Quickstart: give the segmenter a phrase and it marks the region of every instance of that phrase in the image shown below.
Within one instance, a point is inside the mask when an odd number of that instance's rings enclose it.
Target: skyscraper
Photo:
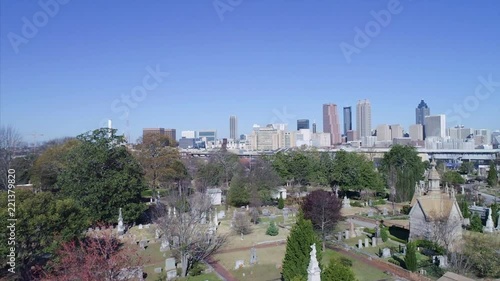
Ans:
[[[424,138],[433,137],[445,138],[446,136],[446,119],[444,113],[440,115],[430,116],[426,116],[424,119],[424,131],[425,133]]]
[[[333,144],[337,144],[341,143],[341,138],[339,124],[339,120],[337,110],[337,105],[335,104],[323,104],[323,132],[326,133],[330,133],[331,143]]]
[[[347,136],[347,132],[351,130],[352,130],[352,113],[351,106],[347,107],[344,107],[343,110],[343,132],[344,135]]]
[[[237,117],[235,116],[230,116],[230,139],[235,140],[237,139]]]
[[[309,120],[307,119],[300,119],[298,120],[297,121],[297,130],[304,129],[309,129]]]
[[[369,100],[364,99],[366,100],[359,100],[357,104],[356,129],[360,138],[365,137],[371,136],[371,105],[369,101]]]
[[[416,124],[419,124],[424,125],[425,121],[425,117],[430,115],[430,109],[426,103],[425,104],[424,100],[421,100],[420,104],[417,107],[415,113],[416,111]]]
[[[315,135],[317,132],[317,126],[315,120],[312,125],[312,131]]]

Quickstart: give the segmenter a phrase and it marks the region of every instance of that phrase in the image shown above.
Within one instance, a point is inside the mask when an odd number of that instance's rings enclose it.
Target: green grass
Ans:
[[[236,270],[231,270],[231,274],[239,281],[255,281],[259,280],[272,281],[277,281],[281,280],[281,269],[276,268],[276,265],[268,264],[263,264],[261,265],[259,264],[251,267],[247,267]]]
[[[338,252],[332,250],[328,249],[323,253],[323,264],[325,267],[332,258],[339,258],[343,256],[352,260],[353,264],[352,268],[356,277],[358,281],[366,281],[381,280],[383,279],[388,280],[392,280],[389,276],[382,271],[368,265],[355,259],[353,259]],[[377,247],[373,249],[378,249]]]

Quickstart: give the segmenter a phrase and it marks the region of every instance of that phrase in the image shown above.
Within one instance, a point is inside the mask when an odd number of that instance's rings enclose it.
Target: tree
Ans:
[[[155,221],[163,234],[162,238],[169,242],[171,248],[182,264],[182,277],[186,276],[189,271],[196,263],[206,259],[218,251],[227,242],[227,236],[223,234],[218,234],[212,223],[207,223],[201,224],[203,220],[210,221],[214,214],[212,210],[211,199],[206,193],[196,193],[190,194],[185,192],[181,194],[172,194],[166,198],[169,205],[157,204]]]
[[[279,185],[281,180],[276,172],[273,168],[271,163],[268,159],[264,157],[265,158],[257,158],[250,166],[248,172],[248,177],[246,178],[247,184],[248,189],[250,197],[250,207],[260,207],[263,202],[270,202],[271,200],[272,191]]]
[[[455,250],[461,239],[462,225],[462,221],[458,214],[442,215],[435,212],[430,212],[429,216],[432,220],[427,224],[428,226],[429,240],[441,246],[445,249],[447,253]]]
[[[38,190],[56,192],[60,190],[60,186],[57,185],[58,179],[63,170],[65,170],[68,165],[67,161],[69,152],[80,143],[77,139],[67,139],[59,141],[55,140],[50,142],[43,151],[36,159],[33,166],[31,181]]]
[[[248,205],[249,201],[249,194],[247,188],[245,184],[245,180],[242,176],[238,175],[233,178],[228,193],[228,200],[231,205],[238,207]]]
[[[460,174],[469,175],[473,174],[474,170],[474,166],[473,162],[467,161],[468,162],[464,162],[466,161],[462,162],[459,168],[459,172]]]
[[[141,192],[146,189],[143,179],[142,169],[139,164],[124,145],[125,139],[121,136],[116,136],[116,129],[109,129],[103,128],[77,137],[80,143],[67,153],[67,165],[58,178],[57,185],[61,187],[63,194],[75,199],[83,206],[89,209],[92,221],[112,223],[116,222],[119,208],[123,208],[124,220],[130,222],[137,220],[147,207],[141,201]]]
[[[416,148],[409,146],[394,145],[388,153],[385,154],[381,162],[380,170],[384,176],[387,183],[391,189],[392,201],[399,202],[410,201],[413,195],[415,188],[415,182],[418,182],[422,178],[424,171],[424,164],[418,154]]]
[[[382,241],[385,242],[387,241],[389,237],[389,233],[387,227],[382,227],[380,233]]]
[[[283,198],[280,192],[280,198],[278,200],[278,209],[280,209],[280,210],[284,208],[285,207],[285,203]]]
[[[16,172],[16,184],[28,184],[30,180],[32,172],[31,173],[32,169],[35,159],[36,159],[36,155],[32,153],[30,153],[26,155],[21,157],[17,157],[11,160],[11,168],[15,170]]]
[[[57,198],[54,194],[46,192],[40,192],[35,194],[30,191],[18,190],[16,193],[16,222],[15,229],[16,233],[15,246],[17,257],[17,271],[21,272],[23,279],[28,279],[31,267],[43,261],[42,257],[48,254],[53,254],[55,250],[61,242],[69,241],[73,239],[81,236],[83,231],[88,227],[90,223],[87,212],[84,208],[80,207],[77,201],[70,198]],[[9,217],[7,205],[7,193],[4,192],[0,194],[0,208],[2,217],[6,218]],[[10,235],[7,220],[1,220],[0,225],[1,228],[0,235],[5,242]],[[3,264],[7,264],[5,258],[11,246],[6,243],[0,245],[1,260]]]
[[[490,163],[487,179],[488,185],[490,185],[492,187],[496,187],[498,183],[498,176],[495,163],[492,160]]]
[[[470,223],[470,227],[469,227],[471,231],[478,232],[482,232],[483,228],[483,227],[481,219],[477,213],[474,213],[471,218]]]
[[[145,174],[145,178],[151,188],[165,188],[175,183],[180,187],[179,181],[180,181],[188,177],[188,172],[181,159],[179,152],[175,146],[176,145],[175,141],[171,140],[169,136],[157,134],[150,134],[141,139],[136,146],[136,156],[142,167]]]
[[[308,194],[303,201],[302,209],[304,213],[304,217],[312,222],[314,229],[319,232],[322,239],[322,249],[325,250],[326,246],[326,237],[335,227],[342,217],[340,212],[342,203],[332,192],[321,190],[315,190]]]
[[[277,236],[279,233],[279,229],[276,225],[274,221],[271,221],[269,226],[266,231],[266,235],[273,236]]]
[[[459,204],[459,207],[464,218],[470,218],[470,215],[469,206],[465,198],[466,197],[463,197]]]
[[[500,259],[500,239],[494,239],[490,236],[484,235],[467,235],[463,237],[465,243],[463,252],[471,264],[473,270],[476,275],[481,278],[500,278],[500,266],[498,266],[498,262]]]
[[[317,257],[321,269],[322,253],[319,248],[320,243],[314,231],[311,221],[304,219],[303,214],[299,213],[298,215],[296,224],[292,228],[290,234],[287,239],[286,253],[283,261],[282,274],[282,280],[287,281],[291,280],[296,277],[300,276],[307,279],[307,269],[310,259],[310,253],[311,245],[316,243]]]
[[[237,212],[233,219],[232,224],[233,231],[238,235],[246,235],[251,233],[252,231],[252,227],[250,219],[248,215],[242,212]]]
[[[321,280],[350,281],[356,281],[356,279],[353,271],[350,267],[343,264],[339,259],[333,258],[329,261],[329,265],[325,268],[321,274]]]
[[[417,261],[416,250],[416,246],[414,242],[409,242],[407,245],[407,247],[406,254],[404,259],[405,263],[407,269],[414,272],[417,270]]]
[[[442,182],[446,184],[450,184],[454,186],[457,185],[465,183],[465,181],[460,174],[456,171],[447,171],[443,173]]]
[[[70,241],[62,244],[57,252],[57,259],[50,263],[51,271],[45,272],[43,280],[80,280],[84,281],[101,280],[121,280],[142,279],[142,259],[138,252],[131,247],[126,247],[110,233],[103,232],[100,236],[94,237],[86,237],[82,239]]]
[[[7,174],[8,176],[8,171],[11,167],[11,163],[14,157],[17,148],[21,145],[22,139],[20,134],[14,127],[10,126],[1,126],[0,129],[0,190],[7,190],[8,185],[8,181]]]

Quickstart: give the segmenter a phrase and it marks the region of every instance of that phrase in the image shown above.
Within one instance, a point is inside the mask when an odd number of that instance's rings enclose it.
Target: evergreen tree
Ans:
[[[498,177],[495,163],[492,161],[490,164],[489,170],[488,174],[487,179],[488,184],[492,187],[496,187],[496,186],[498,183]]]
[[[415,271],[417,270],[417,261],[416,250],[416,246],[414,242],[409,242],[407,245],[407,247],[406,254],[404,259],[405,263],[407,269],[414,272]]]
[[[310,258],[311,245],[315,243],[316,245],[316,257],[320,265],[320,269],[322,267],[321,263],[322,259],[321,243],[314,231],[311,221],[304,219],[303,215],[301,212],[297,218],[297,222],[293,227],[287,239],[287,244],[285,256],[283,261],[282,276],[282,280],[287,281],[291,281],[298,276],[307,277],[307,268],[309,264]]]
[[[381,234],[382,241],[385,242],[388,240],[389,235],[388,231],[386,227],[383,227],[381,230],[380,234]]]
[[[277,236],[279,233],[279,229],[276,225],[274,221],[271,221],[269,227],[267,228],[266,235],[275,236]]]
[[[355,281],[356,279],[353,270],[349,267],[343,264],[340,260],[336,259],[332,259],[329,264],[322,273],[321,275],[321,279],[324,280],[347,281]]]
[[[481,218],[479,216],[477,213],[474,213],[471,218],[470,226],[470,230],[473,231],[478,232],[482,232],[483,227]]]
[[[236,175],[231,182],[230,187],[228,193],[228,200],[231,205],[238,207],[247,205],[249,202],[249,193],[245,184],[244,179],[240,177],[242,176]]]
[[[283,209],[285,204],[283,203],[285,203],[283,197],[282,199],[282,194],[280,194],[280,197],[278,201],[278,209],[281,209],[279,210]]]
[[[459,207],[460,209],[464,218],[470,218],[470,214],[468,204],[464,197],[460,202]]]

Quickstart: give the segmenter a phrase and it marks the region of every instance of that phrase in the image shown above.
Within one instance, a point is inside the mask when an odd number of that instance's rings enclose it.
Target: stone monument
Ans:
[[[250,265],[253,265],[257,263],[257,259],[256,248],[254,247],[252,247],[250,253]]]
[[[486,222],[486,226],[484,227],[483,232],[488,233],[492,233],[494,230],[494,225],[492,217],[492,211],[491,206],[488,210],[488,217]]]
[[[351,218],[350,223],[350,229],[349,234],[350,232],[350,238],[355,238],[356,236],[356,234],[353,221]]]
[[[123,235],[125,230],[125,228],[123,222],[122,212],[122,208],[119,208],[119,214],[117,230],[118,235]]]
[[[308,274],[308,276],[307,281],[321,281],[321,270],[318,263],[316,256],[316,248],[315,243],[311,245],[310,260],[309,265],[307,270]]]
[[[346,197],[348,196],[344,196],[344,199],[342,201],[342,208],[349,208],[351,207],[349,198]]]

